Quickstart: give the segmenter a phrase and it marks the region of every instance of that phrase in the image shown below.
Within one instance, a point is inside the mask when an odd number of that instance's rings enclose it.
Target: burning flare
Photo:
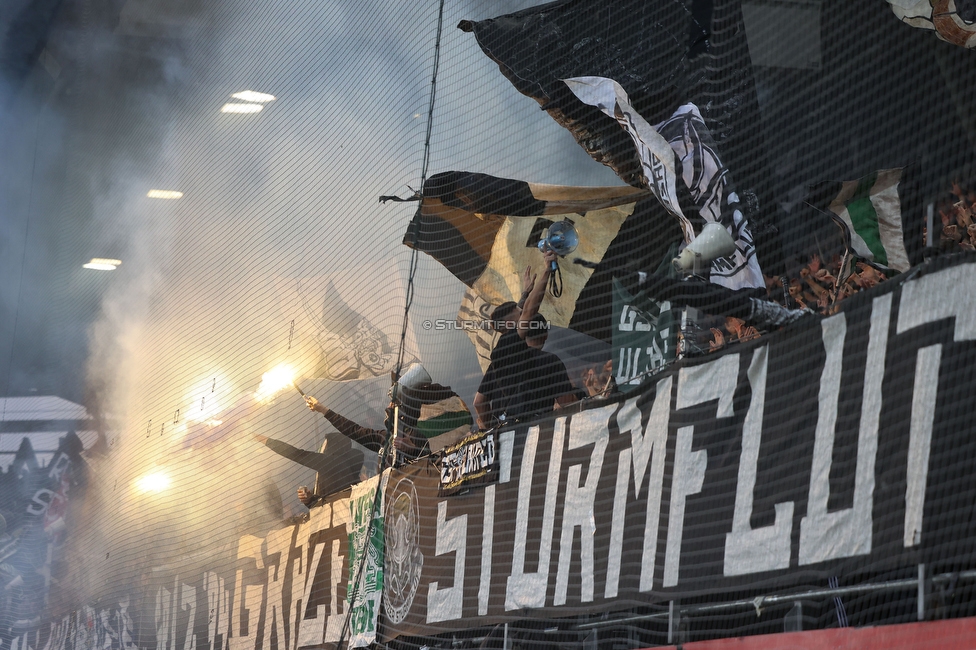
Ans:
[[[286,389],[294,386],[295,369],[291,366],[286,364],[280,364],[267,372],[263,374],[261,383],[255,393],[255,397],[258,401],[265,402],[271,401],[277,394]]]
[[[135,487],[143,492],[153,492],[157,493],[161,492],[169,487],[171,483],[170,479],[167,474],[160,472],[153,472],[140,477],[135,482]]]

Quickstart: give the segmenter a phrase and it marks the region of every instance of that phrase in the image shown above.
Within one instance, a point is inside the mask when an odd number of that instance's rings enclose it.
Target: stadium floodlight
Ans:
[[[170,200],[179,199],[183,197],[183,192],[172,190],[150,189],[147,194],[147,198]]]
[[[276,99],[275,95],[249,90],[238,92],[231,95],[232,98],[251,103],[267,103]]]
[[[263,104],[247,103],[227,103],[220,109],[222,113],[241,114],[259,113],[263,108]]]
[[[83,265],[83,268],[89,269],[106,271],[115,270],[122,263],[121,260],[108,258],[92,258],[91,261]]]

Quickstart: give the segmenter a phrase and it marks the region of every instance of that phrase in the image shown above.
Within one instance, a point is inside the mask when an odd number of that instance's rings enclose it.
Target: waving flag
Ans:
[[[470,288],[460,313],[461,319],[470,320],[476,315],[487,315],[493,307],[509,300],[517,300],[521,292],[521,272],[527,266],[538,268],[543,261],[537,245],[548,225],[565,219],[572,221],[579,234],[580,243],[576,251],[560,264],[563,286],[561,298],[546,297],[541,311],[554,326],[568,327],[575,317],[578,299],[594,272],[592,267],[601,261],[623,224],[634,211],[637,200],[646,197],[649,193],[628,186],[591,188],[542,185],[466,172],[448,172],[433,176],[425,183],[421,205],[404,238],[404,244],[431,255]],[[588,265],[575,264],[574,259],[584,260]]]
[[[666,209],[679,220],[686,242],[690,243],[695,237],[694,229],[678,203],[676,184],[677,172],[675,164],[675,156],[670,143],[633,108],[625,90],[615,81],[600,77],[579,77],[565,80],[566,85],[584,104],[598,108],[608,116],[616,120],[631,138],[636,149],[647,184]]]
[[[904,239],[901,211],[901,202],[898,190],[903,170],[899,168],[879,171],[851,181],[829,181],[816,186],[814,194],[829,201],[828,209],[842,221],[850,234],[851,246],[857,255],[878,265],[898,271],[906,271],[910,266]]]
[[[976,6],[963,0],[888,0],[894,14],[903,22],[913,27],[935,31],[936,35],[942,40],[969,49],[976,47]]]
[[[714,140],[720,143],[723,163],[736,174],[739,195],[754,233],[771,226],[769,210],[759,209],[772,201],[760,110],[751,66],[750,48],[739,2],[645,2],[641,0],[559,0],[493,18],[459,23],[459,29],[473,34],[484,53],[492,59],[517,91],[536,101],[560,126],[566,128],[593,159],[612,168],[622,180],[638,188],[648,185],[630,136],[598,108],[581,103],[565,83],[566,79],[595,76],[614,80],[627,90],[632,107],[652,126],[669,118],[678,106],[692,101],[700,108]]]
[[[402,321],[402,304],[405,291],[395,268],[365,266],[327,275],[297,278],[279,277],[276,281],[280,310],[289,329],[288,348],[285,355],[299,367],[299,376],[339,381],[360,380],[389,376],[397,361],[397,349]],[[412,331],[408,331],[404,359],[405,365],[419,360],[418,346]],[[363,299],[362,287],[367,278],[377,278],[383,281],[372,284],[368,299]]]
[[[677,202],[675,156],[679,159],[681,177],[698,209],[701,224],[716,222],[726,227],[736,242],[736,251],[730,257],[713,260],[710,281],[733,289],[765,286],[756,256],[755,245],[728,170],[722,163],[713,139],[697,107],[693,104],[681,105],[669,119],[654,128],[634,109],[625,90],[614,80],[601,77],[581,77],[566,80],[567,87],[585,104],[596,107],[617,121],[630,136],[636,148],[648,185],[668,211],[679,220],[687,244],[695,239],[695,231],[690,220],[682,211]]]

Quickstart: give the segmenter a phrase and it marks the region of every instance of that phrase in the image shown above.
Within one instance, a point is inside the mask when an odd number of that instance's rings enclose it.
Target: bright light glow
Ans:
[[[122,263],[121,260],[105,258],[92,258],[90,262],[83,265],[83,268],[89,269],[106,271],[115,270]]]
[[[183,198],[183,193],[179,191],[169,190],[151,189],[147,194],[147,198],[173,200]]]
[[[247,90],[230,95],[232,98],[241,100],[246,102],[263,103],[269,102],[275,100],[275,96],[268,94],[250,90]]]
[[[149,492],[158,493],[168,488],[171,484],[170,478],[164,472],[154,472],[145,475],[139,478],[135,482],[135,487],[142,492]]]
[[[183,396],[181,415],[188,420],[194,422],[202,422],[212,427],[220,413],[234,405],[234,396],[238,391],[225,374],[219,371],[212,372],[197,379]]]
[[[251,103],[244,104],[232,103],[226,103],[221,109],[221,113],[235,113],[239,114],[254,113],[260,112],[263,108],[263,105]]]
[[[295,370],[292,366],[285,364],[280,364],[262,375],[262,380],[255,394],[255,398],[260,401],[265,402],[269,401],[284,389],[294,387]]]

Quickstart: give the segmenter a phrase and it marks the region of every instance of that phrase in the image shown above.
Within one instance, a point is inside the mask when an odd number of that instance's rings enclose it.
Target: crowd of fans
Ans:
[[[811,253],[794,276],[766,277],[767,290],[770,298],[790,308],[809,310],[826,316],[836,313],[842,301],[860,291],[871,288],[887,279],[887,274],[882,270],[864,261],[837,253],[824,260],[819,253]],[[706,352],[715,352],[732,343],[750,341],[762,335],[762,330],[744,322],[741,318],[726,317],[720,319],[718,323],[705,323],[710,334],[703,346]]]
[[[529,268],[525,271],[522,300],[498,306],[492,316],[493,327],[503,334],[492,352],[491,363],[475,397],[476,425],[471,430],[483,430],[536,416],[581,401],[606,398],[617,391],[612,360],[588,366],[570,376],[558,357],[543,351],[548,325],[538,312],[544,298],[549,266],[544,266],[540,282]],[[791,276],[767,277],[768,306],[772,300],[781,304],[772,308],[833,314],[844,299],[887,279],[886,273],[872,265],[848,255],[834,254],[824,260],[820,253],[811,253]],[[683,332],[686,354],[705,354],[719,351],[732,344],[754,340],[777,324],[756,316],[740,314],[748,299],[737,298],[738,310],[730,309],[735,315],[689,310],[696,314],[693,326]],[[309,397],[309,408],[324,414],[341,434],[331,445],[344,450],[349,444],[338,442],[344,437],[356,441],[372,451],[380,451],[386,439],[387,430],[369,430],[347,420]],[[334,473],[335,453],[317,453],[285,448],[284,444],[258,437],[273,450],[317,470],[320,480]],[[416,436],[416,423],[402,427],[396,445],[400,458],[393,463],[407,462],[431,452],[422,436]],[[314,491],[302,488],[299,495],[303,504],[310,505],[335,489],[317,485]],[[650,293],[664,291],[696,295],[683,283],[662,280]],[[976,224],[972,223],[972,202],[965,209],[956,207],[957,217],[976,237]],[[701,293],[720,291],[707,283]],[[716,304],[730,306],[732,302],[719,300]],[[355,477],[342,478],[346,484]]]
[[[580,401],[606,398],[617,391],[612,360],[588,366],[569,377],[559,359],[541,351],[546,338],[533,331],[527,338],[513,323],[532,320],[545,322],[537,313],[544,295],[545,281],[538,283],[527,268],[521,302],[502,305],[493,317],[504,335],[492,354],[492,363],[475,398],[475,409],[478,414],[476,429],[487,429],[509,421],[527,418]],[[887,280],[891,272],[858,258],[850,251],[824,253],[817,251],[796,259],[788,275],[766,278],[767,299],[791,310],[803,310],[824,315],[835,314],[844,299]],[[681,332],[685,342],[685,354],[706,354],[719,351],[735,343],[753,341],[776,326],[729,314],[698,312],[691,327]],[[935,211],[941,227],[937,248],[945,252],[976,251],[976,192],[955,181],[950,192],[936,203]],[[386,434],[385,430],[370,431],[370,449],[378,448]],[[417,458],[421,445],[413,445],[402,457],[404,461]],[[310,408],[323,412],[331,419],[336,416],[323,406],[310,403]],[[340,431],[360,443],[359,437],[339,427]],[[310,490],[301,501],[310,504],[312,495]],[[314,495],[320,498],[325,491],[317,488]],[[520,375],[533,375],[527,381]],[[533,400],[522,400],[528,394]],[[541,376],[543,365],[548,369]]]
[[[860,291],[871,288],[888,279],[889,273],[865,261],[837,253],[827,256],[815,252],[808,255],[796,273],[788,277],[766,277],[769,297],[781,300],[788,294],[790,303],[785,306],[807,309],[826,315],[836,313],[842,301]],[[958,180],[951,183],[951,189],[935,202],[934,211],[935,220],[934,227],[938,232],[938,238],[933,237],[932,244],[939,252],[976,251],[976,190],[970,189],[971,183],[964,183]],[[728,318],[719,326],[710,328],[711,337],[708,343],[709,351],[716,351],[735,341],[747,341],[762,334],[754,328],[743,325],[740,319]],[[923,228],[923,240],[928,243],[928,232]],[[784,292],[784,279],[787,284]]]
[[[942,226],[937,246],[941,251],[950,252],[959,250],[976,251],[976,191],[965,188],[957,181],[952,183],[952,188],[948,195],[938,201],[936,211]],[[939,224],[933,224],[937,228]],[[927,241],[927,231],[925,235]]]
[[[591,366],[584,369],[580,375],[580,380],[584,388],[587,397],[599,397],[606,396],[614,392],[616,388],[613,372],[613,367],[612,360],[607,360],[604,364]]]
[[[792,300],[802,308],[808,308],[823,314],[835,313],[840,302],[859,291],[870,288],[887,279],[886,273],[864,261],[849,262],[845,265],[840,254],[834,254],[828,262],[822,261],[819,254],[813,253],[799,272],[799,277],[791,278],[789,286],[789,293]],[[778,278],[771,283],[774,290],[782,286]]]

